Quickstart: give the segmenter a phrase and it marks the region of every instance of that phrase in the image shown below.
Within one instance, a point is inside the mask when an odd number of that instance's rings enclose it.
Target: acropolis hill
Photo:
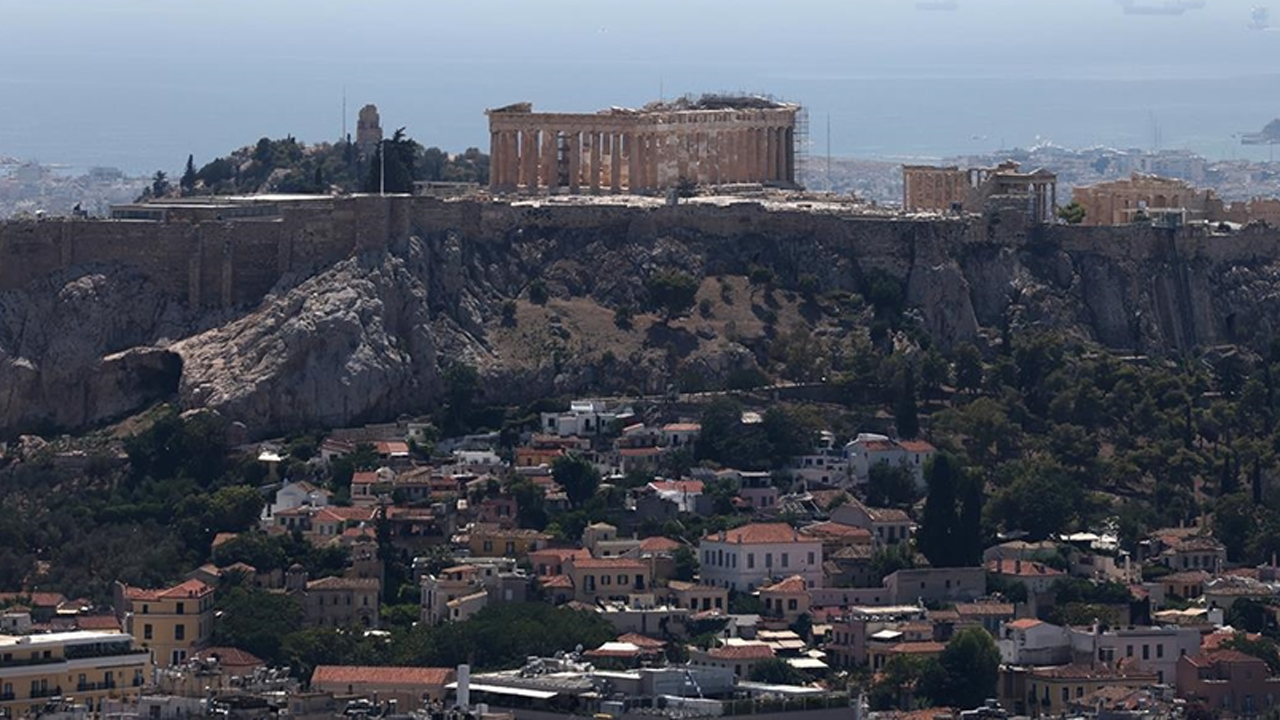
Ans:
[[[842,316],[822,301],[834,291],[856,292],[871,272],[897,279],[923,328],[944,348],[966,340],[988,347],[1006,326],[1064,328],[1118,350],[1168,354],[1221,343],[1264,341],[1280,319],[1280,232],[1259,224],[1220,236],[1201,226],[1173,231],[1145,225],[1094,227],[1030,224],[1015,213],[948,217],[903,215],[812,197],[765,193],[756,198],[703,197],[672,204],[648,197],[439,200],[413,196],[262,197],[206,204],[171,202],[155,220],[16,220],[0,224],[0,423],[6,434],[50,428],[75,428],[118,417],[176,392],[187,407],[213,407],[246,424],[252,434],[381,418],[429,407],[441,392],[440,369],[460,360],[481,369],[485,391],[510,403],[556,393],[664,391],[673,366],[714,379],[757,365],[770,338],[800,326],[829,335],[866,331],[870,315]],[[623,331],[612,323],[614,308],[646,306],[645,278],[664,269],[704,278],[699,295],[708,310],[664,325],[653,315],[637,315],[633,329]],[[744,277],[760,266],[776,275],[772,308]],[[527,302],[534,279],[550,291],[546,306]]]

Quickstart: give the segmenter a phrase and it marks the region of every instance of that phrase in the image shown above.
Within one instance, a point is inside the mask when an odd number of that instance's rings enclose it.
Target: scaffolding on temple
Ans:
[[[794,161],[794,182],[801,189],[807,189],[807,185],[809,154],[809,117],[807,107],[801,103],[796,113],[795,120],[793,153]]]

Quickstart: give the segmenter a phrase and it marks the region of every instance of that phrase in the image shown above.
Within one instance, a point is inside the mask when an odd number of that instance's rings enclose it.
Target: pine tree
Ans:
[[[928,492],[920,528],[917,534],[917,544],[920,550],[933,565],[939,567],[952,566],[956,528],[959,522],[957,511],[957,494],[961,473],[959,465],[955,458],[946,453],[939,453],[932,458],[924,470]]]
[[[919,423],[915,381],[913,368],[908,364],[902,369],[902,377],[898,395],[895,405],[895,423],[898,434],[901,438],[915,438],[919,433]]]
[[[180,186],[183,195],[190,195],[194,190],[197,179],[197,172],[194,164],[193,155],[189,154],[186,164],[184,172],[180,179]]]

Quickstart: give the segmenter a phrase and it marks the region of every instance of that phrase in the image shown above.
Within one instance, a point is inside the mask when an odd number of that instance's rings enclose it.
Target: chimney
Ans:
[[[470,669],[468,664],[462,664],[457,666],[456,673],[457,680],[456,699],[456,705],[464,710],[464,711],[470,707],[469,687],[470,673]]]

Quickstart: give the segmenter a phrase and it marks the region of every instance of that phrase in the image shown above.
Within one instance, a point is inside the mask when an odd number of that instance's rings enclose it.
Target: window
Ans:
[[[747,553],[747,569],[754,569],[754,553]]]
[[[1069,688],[1063,687],[1061,690],[1061,700],[1066,703],[1069,699]]]
[[[143,640],[149,640],[153,639],[153,626],[148,623],[144,624],[143,631]]]
[[[1156,656],[1158,659],[1164,657],[1163,644],[1161,643],[1156,646]]]
[[[607,586],[611,584],[612,580],[612,576],[608,575],[602,575],[600,581],[602,585]]]
[[[765,553],[765,568],[773,568],[773,553]]]
[[[493,549],[493,544],[491,540],[485,540],[482,545],[484,553],[491,553]]]
[[[1142,647],[1142,660],[1150,660],[1150,649],[1149,645],[1145,644]]]
[[[507,541],[505,544],[505,553],[509,556],[515,554],[515,545],[514,541]]]
[[[798,609],[798,602],[795,598],[787,600],[788,609],[793,611]]]
[[[815,556],[814,552],[809,552],[807,556],[807,561],[809,565],[813,565],[815,562]]]
[[[142,607],[142,614],[149,614],[149,605],[147,604],[143,604]]]
[[[623,574],[619,574],[617,578],[617,584],[621,586],[627,585],[627,575]]]
[[[1126,645],[1126,657],[1133,657],[1134,651],[1133,645]]]
[[[174,629],[174,640],[180,641],[185,640],[185,624],[177,624]]]
[[[785,568],[789,567],[789,553],[781,553],[780,558],[781,567]]]

